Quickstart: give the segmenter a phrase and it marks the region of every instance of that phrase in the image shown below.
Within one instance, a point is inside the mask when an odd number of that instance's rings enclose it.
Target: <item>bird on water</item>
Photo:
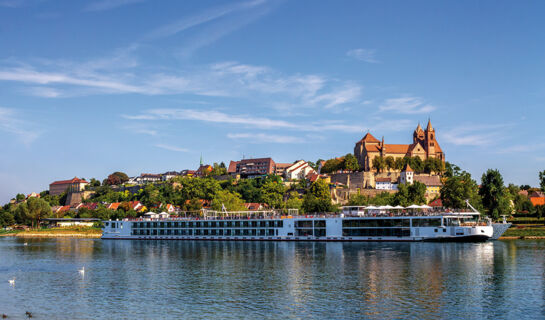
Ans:
[[[10,285],[14,285],[15,283],[16,278],[15,277],[12,279],[8,280],[8,281]]]
[[[31,312],[27,311],[25,313],[28,318],[32,318],[32,316],[33,316]]]
[[[82,267],[83,268],[78,270],[81,275],[84,275],[85,273],[85,269],[86,268]]]

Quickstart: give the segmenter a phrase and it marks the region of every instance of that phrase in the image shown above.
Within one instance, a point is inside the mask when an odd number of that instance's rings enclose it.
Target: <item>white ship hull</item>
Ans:
[[[402,216],[394,217],[271,217],[260,219],[208,219],[204,220],[176,218],[172,219],[149,219],[114,221],[105,221],[102,239],[159,240],[204,240],[227,241],[463,241],[472,242],[489,240],[493,235],[493,227],[489,224],[457,224],[459,217],[455,216],[438,215],[411,217]]]

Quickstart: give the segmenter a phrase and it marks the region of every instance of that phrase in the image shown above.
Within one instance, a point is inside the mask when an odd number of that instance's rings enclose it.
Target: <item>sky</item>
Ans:
[[[92,1],[0,0],[0,204],[20,193],[41,192],[53,181],[76,177],[104,179],[110,172],[121,171],[131,175],[197,168],[202,154],[205,164],[254,157],[271,157],[277,162],[325,159],[353,152],[354,144],[368,131],[386,143],[411,144],[415,126],[431,120],[447,160],[470,172],[477,180],[489,168],[499,169],[506,183],[538,185],[538,172],[545,169],[545,125],[543,116],[545,93],[545,1],[276,1],[272,0],[196,1],[96,0]]]

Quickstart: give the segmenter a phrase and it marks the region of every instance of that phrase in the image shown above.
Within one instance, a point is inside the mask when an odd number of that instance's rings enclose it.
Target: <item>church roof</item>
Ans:
[[[365,135],[361,140],[361,141],[371,143],[379,143],[381,142],[372,135],[369,132],[365,134]]]
[[[411,145],[401,144],[385,144],[386,153],[389,154],[407,154],[409,150],[410,146]],[[380,152],[382,148],[381,146],[375,145],[366,145],[365,148],[367,152]]]
[[[404,144],[385,144],[386,153],[405,154],[409,151],[409,149],[410,145]]]
[[[431,119],[428,119],[428,123],[426,129],[426,131],[432,131],[434,130],[431,124]]]
[[[404,170],[402,171],[409,172],[414,172],[414,170],[410,167],[411,166],[407,163]]]

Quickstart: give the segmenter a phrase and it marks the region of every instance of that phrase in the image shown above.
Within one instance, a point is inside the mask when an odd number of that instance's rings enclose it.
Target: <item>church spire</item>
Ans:
[[[432,131],[434,130],[431,124],[431,120],[432,119],[428,118],[428,122],[427,126],[426,131]]]
[[[417,127],[415,131],[417,132],[422,131],[423,131],[422,126],[421,128],[420,122],[419,122]]]

